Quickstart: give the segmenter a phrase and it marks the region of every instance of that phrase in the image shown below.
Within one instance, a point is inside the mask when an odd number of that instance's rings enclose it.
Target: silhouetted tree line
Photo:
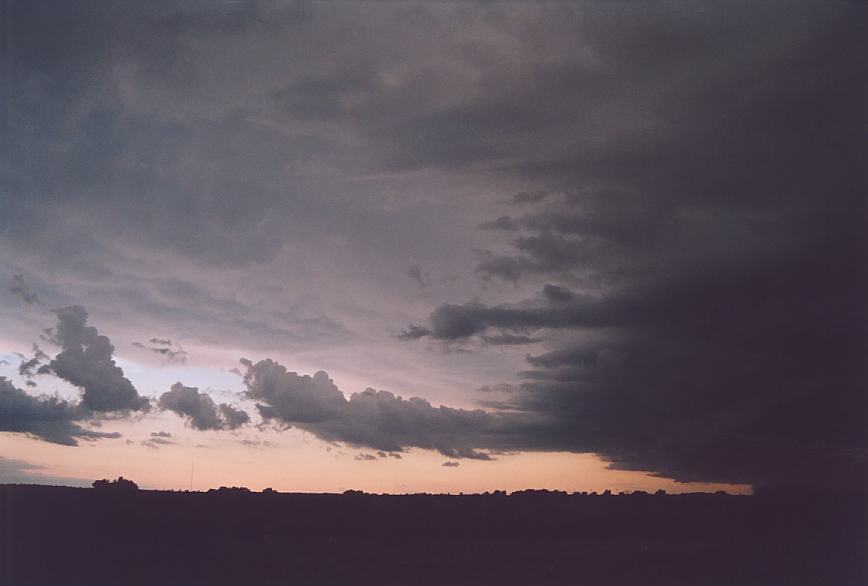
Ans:
[[[864,586],[868,581],[864,552],[868,537],[868,501],[863,495],[794,493],[780,490],[760,492],[762,496],[735,496],[724,493],[571,493],[540,489],[460,495],[376,495],[353,489],[343,494],[278,493],[270,488],[257,494],[244,487],[222,487],[205,492],[138,490],[131,479],[97,480],[92,489],[26,485],[0,485],[0,585],[87,584],[215,586],[245,584],[357,584],[439,586],[443,584],[562,586],[566,584],[702,586]]]
[[[245,487],[238,487],[234,486],[230,487],[222,486],[217,489],[210,489],[206,492],[209,494],[230,494],[234,495],[243,494],[250,494],[251,490]]]
[[[139,489],[138,485],[134,482],[121,476],[113,481],[107,479],[95,480],[92,485],[94,489],[118,491],[135,491]]]

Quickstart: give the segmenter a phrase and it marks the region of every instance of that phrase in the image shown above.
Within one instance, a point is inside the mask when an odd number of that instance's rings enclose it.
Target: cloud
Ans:
[[[21,460],[0,457],[0,484],[29,484],[52,485],[82,487],[89,486],[91,481],[75,478],[56,476],[44,472],[45,467]]]
[[[84,428],[78,423],[90,417],[90,413],[78,405],[71,404],[56,397],[44,396],[37,397],[29,395],[4,378],[0,376],[0,431],[26,434],[53,443],[72,446],[77,445],[79,439],[90,440],[102,438],[118,438],[121,434],[98,432]]]
[[[177,442],[170,440],[171,434],[166,435],[166,432],[160,432],[158,433],[151,433],[149,438],[141,442],[141,445],[154,449],[158,449],[160,446],[169,445],[173,445]]]
[[[30,359],[22,355],[22,361],[19,365],[18,371],[20,375],[25,377],[30,378],[37,374],[44,374],[48,372],[47,364],[50,360],[49,356],[41,350],[37,344],[33,343],[32,347],[34,354]]]
[[[158,401],[158,406],[162,409],[170,410],[185,418],[194,429],[201,430],[233,430],[249,422],[250,418],[247,413],[232,406],[224,403],[217,405],[209,395],[199,392],[198,388],[184,386],[179,382],[172,385],[171,390],[161,395]]]
[[[161,431],[159,432],[151,432],[148,439],[141,443],[149,447],[155,448],[161,445],[172,445],[176,443],[172,439],[172,433]]]
[[[520,373],[527,382],[506,401],[483,403],[489,406],[540,414],[551,424],[537,429],[539,442],[566,450],[595,452],[609,459],[614,467],[645,470],[677,479],[756,483],[860,484],[866,481],[865,401],[862,391],[866,381],[860,358],[868,349],[867,314],[863,299],[868,287],[864,237],[852,222],[841,217],[834,237],[802,235],[777,254],[764,253],[745,258],[728,252],[722,257],[707,257],[707,266],[673,262],[663,272],[630,274],[622,286],[594,296],[564,287],[546,286],[541,296],[519,303],[490,306],[475,302],[442,305],[433,311],[424,335],[453,342],[483,336],[492,329],[545,338],[559,331],[550,351],[527,357],[531,369]]]
[[[431,332],[427,327],[411,324],[402,330],[397,337],[401,340],[413,340],[432,335]]]
[[[459,467],[460,463],[455,461],[446,461],[441,464],[442,467]]]
[[[508,304],[488,306],[476,301],[460,304],[443,304],[434,309],[429,318],[430,327],[410,325],[402,335],[402,339],[410,340],[428,336],[440,340],[452,341],[467,339],[492,329],[500,329],[520,334],[545,328],[559,329],[581,327],[599,327],[621,325],[630,311],[642,311],[641,307],[646,301],[627,292],[623,297],[612,299],[596,299],[587,295],[573,294],[571,302],[548,305]],[[496,341],[502,338],[503,342],[529,343],[534,339],[521,335],[502,334],[488,338]]]
[[[412,279],[416,281],[420,287],[424,288],[426,285],[426,278],[422,271],[420,266],[415,264],[408,267],[407,271],[407,275]]]
[[[147,344],[140,342],[133,342],[132,345],[139,348],[148,350],[152,352],[163,356],[171,363],[175,363],[182,364],[186,363],[188,353],[178,344],[174,343],[168,339],[150,338]]]
[[[517,390],[485,406],[539,417],[533,438],[548,448],[600,454],[618,468],[642,470],[679,480],[840,486],[868,484],[868,449],[865,357],[868,347],[868,239],[864,230],[866,178],[862,164],[867,146],[851,125],[862,118],[866,79],[851,74],[860,58],[849,47],[868,48],[849,19],[865,10],[843,2],[823,17],[803,3],[779,21],[770,12],[753,22],[736,44],[730,24],[745,17],[738,9],[719,7],[711,11],[732,21],[678,16],[658,7],[612,35],[599,34],[635,6],[609,4],[582,12],[592,46],[592,63],[552,66],[533,80],[541,92],[506,96],[572,121],[563,134],[550,131],[544,120],[528,127],[528,136],[549,136],[552,149],[522,159],[511,167],[512,176],[545,196],[512,198],[522,206],[482,224],[487,236],[502,239],[482,252],[476,273],[484,280],[514,283],[523,298],[507,302],[443,303],[433,309],[426,322],[405,330],[404,340],[427,338],[459,343],[502,333],[539,338],[545,350],[529,356]],[[522,128],[468,116],[466,141],[485,142],[499,130]],[[777,26],[790,41],[769,44],[768,32]]]
[[[219,406],[220,415],[224,423],[226,429],[235,429],[249,422],[250,420],[249,415],[245,412],[228,404],[222,403]]]
[[[337,442],[396,454],[412,447],[435,450],[448,457],[455,458],[490,459],[489,450],[514,446],[524,430],[521,425],[510,428],[509,417],[476,410],[457,409],[444,406],[434,407],[426,400],[416,397],[404,399],[389,392],[370,389],[351,395],[348,400],[324,371],[320,371],[311,376],[298,374],[271,360],[263,360],[256,363],[245,361],[246,398],[254,400],[263,419],[307,431],[324,441]]]
[[[540,338],[535,338],[528,336],[505,333],[494,335],[482,336],[482,338],[486,344],[494,346],[506,346],[525,345],[535,343],[540,341]]]
[[[481,223],[479,227],[484,230],[496,230],[511,231],[518,230],[519,226],[514,219],[508,216],[501,216],[495,220]]]
[[[148,399],[140,396],[134,386],[124,375],[123,371],[115,362],[113,358],[114,347],[107,336],[99,334],[96,328],[87,325],[88,313],[82,306],[71,306],[55,310],[58,322],[52,336],[52,341],[63,348],[48,365],[54,374],[70,383],[83,389],[82,404],[85,408],[98,412],[129,410],[138,411],[147,411],[149,407]]]
[[[476,390],[477,392],[484,393],[512,393],[518,391],[518,386],[507,383],[500,383],[493,385],[485,385]]]
[[[760,8],[722,1],[697,12],[675,3],[362,3],[335,10],[328,4],[202,3],[181,8],[164,3],[32,3],[16,14],[10,42],[17,50],[4,124],[3,183],[14,187],[0,217],[0,258],[14,268],[31,258],[47,288],[94,300],[121,325],[162,323],[171,337],[194,332],[205,344],[258,351],[356,343],[352,360],[369,367],[377,324],[407,324],[400,294],[407,254],[443,271],[468,268],[455,260],[482,246],[475,280],[464,279],[397,337],[447,342],[540,339],[503,411],[474,428],[463,418],[455,445],[598,451],[621,467],[637,467],[673,477],[757,481],[853,478],[864,450],[864,385],[865,196],[864,94],[864,3],[773,2]],[[66,374],[85,388],[85,402],[97,411],[131,407],[138,395],[105,351],[97,361],[77,357]],[[291,403],[312,418],[326,408],[330,423],[301,421],[325,435],[374,444],[349,425],[362,419],[338,399],[333,406],[293,395]],[[509,440],[485,427],[493,420],[518,430]],[[343,293],[355,300],[343,327],[331,313],[347,306]],[[385,431],[395,446],[419,439]],[[27,316],[5,313],[10,332]],[[485,234],[464,233],[484,220]],[[481,368],[465,379],[478,387]],[[498,294],[499,280],[515,286]],[[23,278],[16,294],[27,301]]]
[[[30,288],[25,283],[23,275],[19,274],[15,274],[13,277],[12,284],[9,289],[11,293],[21,298],[27,305],[31,305],[41,303],[36,294],[30,290]]]
[[[265,440],[255,439],[250,439],[244,438],[239,443],[244,446],[253,448],[266,447],[274,447],[273,443]]]
[[[543,190],[525,191],[517,193],[512,197],[512,202],[516,204],[520,204],[537,203],[552,195],[552,190],[541,189]]]
[[[539,415],[549,423],[534,430],[540,443],[565,450],[595,452],[610,460],[614,467],[645,470],[680,480],[770,483],[859,484],[866,480],[865,373],[859,365],[868,347],[865,258],[853,253],[861,237],[841,229],[836,239],[805,243],[805,249],[778,257],[721,262],[651,278],[634,279],[629,286],[595,298],[578,292],[549,294],[514,305],[487,306],[477,302],[440,306],[431,314],[430,337],[448,340],[464,340],[483,335],[492,328],[552,339],[549,351],[527,357],[530,369],[519,374],[527,381],[504,401],[484,403],[489,406]]]

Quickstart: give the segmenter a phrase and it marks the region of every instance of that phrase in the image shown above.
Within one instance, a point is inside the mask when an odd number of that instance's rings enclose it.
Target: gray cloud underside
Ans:
[[[21,433],[53,443],[72,446],[77,445],[79,439],[90,440],[102,438],[114,438],[121,437],[118,433],[97,432],[83,428],[80,423],[90,418],[92,414],[79,406],[54,397],[42,396],[32,396],[17,388],[5,378],[0,377],[0,431],[5,432]]]
[[[298,374],[271,360],[255,362],[245,361],[246,371],[244,377],[247,397],[257,402],[257,407],[263,419],[308,431],[320,439],[395,453],[412,447],[435,450],[448,457],[457,458],[491,459],[488,452],[526,447],[534,441],[529,435],[530,417],[517,418],[478,410],[457,409],[444,406],[434,407],[426,400],[416,397],[404,399],[389,392],[369,389],[346,398],[325,372],[320,371],[311,376]]]
[[[88,312],[81,306],[72,306],[55,310],[59,322],[53,333],[52,341],[63,348],[48,365],[55,375],[82,389],[82,405],[87,409],[98,412],[130,410],[148,411],[149,405],[148,400],[140,396],[134,386],[124,375],[123,371],[113,360],[114,347],[107,336],[102,335],[93,327],[87,325]]]
[[[158,406],[162,409],[170,410],[185,418],[194,429],[201,430],[234,430],[250,421],[249,415],[245,412],[226,403],[216,404],[209,395],[199,392],[198,388],[184,386],[179,382],[172,385],[171,390],[161,395],[158,401]]]
[[[25,461],[0,457],[0,483],[5,484],[30,484],[49,485],[72,486],[89,486],[91,481],[82,479],[55,476],[42,473],[43,467]]]

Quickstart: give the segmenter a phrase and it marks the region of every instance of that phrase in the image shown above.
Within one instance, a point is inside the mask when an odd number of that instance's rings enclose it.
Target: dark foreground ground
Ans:
[[[582,585],[868,585],[868,518],[865,499],[861,496],[770,494],[766,496],[687,495],[571,496],[557,494],[472,496],[409,496],[201,493],[96,490],[33,486],[0,486],[0,584],[7,586],[48,585],[303,585],[307,584]]]

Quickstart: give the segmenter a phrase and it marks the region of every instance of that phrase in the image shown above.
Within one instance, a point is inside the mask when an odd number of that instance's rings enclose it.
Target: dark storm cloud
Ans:
[[[53,443],[72,446],[77,445],[77,439],[117,438],[120,434],[91,431],[78,424],[89,417],[90,413],[79,405],[71,404],[56,397],[43,396],[37,397],[29,395],[4,378],[0,377],[0,431],[26,434]]]
[[[107,336],[99,334],[96,328],[87,325],[88,313],[82,306],[71,306],[55,310],[58,322],[52,334],[52,341],[63,348],[47,366],[57,376],[82,389],[82,405],[87,409],[98,412],[130,410],[147,411],[149,407],[148,399],[140,396],[134,386],[124,375],[123,371],[113,360],[114,347]]]
[[[868,348],[868,312],[865,305],[867,250],[859,233],[844,230],[780,257],[722,262],[636,282],[624,290],[593,298],[549,292],[541,303],[491,307],[476,303],[441,306],[432,313],[430,336],[448,340],[466,339],[496,328],[520,332],[575,331],[576,342],[527,358],[533,369],[522,373],[529,383],[500,406],[552,416],[550,429],[537,429],[540,441],[579,451],[595,451],[613,460],[615,466],[648,470],[682,480],[833,483],[865,482],[866,372],[862,363]]]
[[[224,403],[217,405],[209,395],[199,392],[198,388],[184,386],[179,382],[172,385],[171,390],[161,395],[158,401],[158,406],[162,409],[170,410],[185,418],[194,429],[201,430],[233,430],[249,422],[250,418],[246,412]]]
[[[370,389],[351,395],[348,400],[324,371],[319,371],[312,376],[296,374],[270,359],[254,363],[245,360],[247,397],[257,402],[257,408],[264,419],[305,430],[326,441],[334,441],[396,454],[412,447],[435,450],[450,458],[491,459],[486,450],[507,449],[534,441],[523,436],[527,431],[528,423],[520,421],[511,421],[509,416],[487,413],[481,410],[468,410],[433,406],[426,400],[416,397],[404,399],[389,392]]]
[[[170,363],[185,363],[187,358],[187,352],[178,344],[166,339],[150,338],[147,343],[137,342],[133,342],[132,345],[139,348],[149,350],[154,353],[164,356]]]
[[[490,405],[547,418],[534,437],[543,445],[599,453],[620,468],[645,470],[681,480],[838,485],[868,483],[868,399],[868,373],[863,365],[868,348],[868,271],[866,143],[859,130],[866,123],[865,97],[866,42],[851,20],[865,15],[865,7],[840,3],[821,18],[802,5],[779,20],[766,12],[732,37],[743,14],[717,7],[708,13],[724,18],[715,22],[641,10],[643,16],[612,35],[592,35],[597,57],[614,74],[589,85],[598,95],[585,94],[580,83],[592,70],[553,68],[538,78],[544,91],[558,78],[562,88],[548,103],[574,98],[592,111],[604,98],[618,100],[632,126],[599,141],[578,140],[511,168],[517,176],[559,188],[540,190],[541,197],[515,197],[522,214],[497,218],[481,227],[502,231],[512,251],[484,252],[477,269],[482,278],[545,285],[541,296],[509,304],[447,303],[435,308],[426,324],[405,329],[404,339],[469,340],[497,331],[548,338],[549,351],[529,357],[521,389]],[[466,119],[468,140],[486,141],[488,123]],[[630,103],[629,86],[639,89],[645,103]]]

